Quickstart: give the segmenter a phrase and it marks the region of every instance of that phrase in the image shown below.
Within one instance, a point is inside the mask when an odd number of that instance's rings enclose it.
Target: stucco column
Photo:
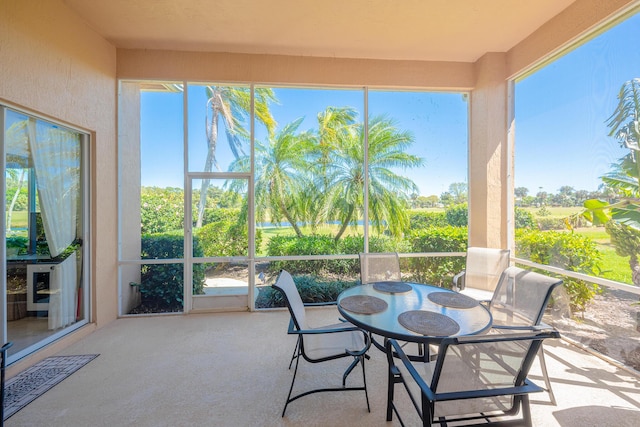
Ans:
[[[120,234],[120,256],[125,260],[139,260],[141,252],[141,223],[140,202],[141,194],[140,125],[141,121],[140,112],[140,88],[137,82],[121,82],[119,86],[118,142],[119,160],[119,188],[120,196],[119,212]],[[140,283],[141,277],[141,265],[122,265],[120,269],[120,305],[122,314],[126,314],[140,303],[140,294],[137,288],[129,285],[131,282]]]
[[[508,248],[508,196],[511,163],[508,159],[508,123],[511,119],[509,91],[506,76],[506,53],[488,53],[478,60],[475,65],[476,84],[471,93],[470,102],[469,181],[469,246],[494,247]]]

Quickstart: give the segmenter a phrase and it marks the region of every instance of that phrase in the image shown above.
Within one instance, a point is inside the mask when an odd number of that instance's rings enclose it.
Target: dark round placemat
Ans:
[[[394,293],[403,293],[408,292],[412,290],[412,288],[409,284],[401,282],[383,281],[385,282],[377,282],[373,284],[373,288],[379,292]]]
[[[353,295],[341,299],[339,304],[343,308],[348,311],[359,314],[372,314],[384,311],[388,305],[384,300],[376,297],[365,295]]]
[[[399,323],[407,329],[420,334],[430,336],[447,336],[455,334],[460,330],[458,323],[452,319],[442,314],[423,310],[414,310],[401,313],[398,317]]]
[[[431,301],[435,303],[446,307],[462,309],[467,309],[476,307],[479,303],[477,300],[466,295],[461,294],[454,292],[434,292],[427,295],[427,298]]]

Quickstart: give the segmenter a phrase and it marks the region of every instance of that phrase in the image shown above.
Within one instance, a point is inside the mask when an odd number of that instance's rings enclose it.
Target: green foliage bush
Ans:
[[[466,203],[453,206],[446,210],[445,214],[446,218],[448,224],[454,227],[466,227],[468,224],[468,207]]]
[[[142,295],[143,304],[160,310],[173,311],[181,311],[183,307],[183,264],[144,264],[141,269],[141,283],[137,285]],[[184,237],[180,234],[174,232],[170,233],[151,234],[142,236],[141,249],[142,258],[149,259],[159,259],[182,258],[184,250]],[[203,294],[205,274],[205,264],[195,264],[193,270],[194,294]],[[198,239],[194,237],[194,256],[204,256]]]
[[[29,248],[29,238],[22,236],[8,236],[5,240],[6,247],[8,255],[15,256],[10,249],[17,250],[15,254],[19,256],[28,254]],[[51,257],[47,241],[43,238],[38,237],[36,241],[36,254],[46,258],[51,258]],[[70,248],[73,247],[73,251],[78,248],[76,247],[77,242],[73,242]],[[57,258],[63,259],[67,257],[60,254]]]
[[[468,237],[468,227],[461,227],[445,226],[447,227],[432,228],[418,231],[410,236],[411,252],[466,252]],[[410,258],[409,263],[409,268],[412,280],[422,283],[427,283],[447,288],[451,288],[453,276],[465,268],[465,257],[430,257],[428,258]]]
[[[416,211],[409,211],[410,225],[410,230],[416,230],[423,229],[433,227],[440,227],[448,225],[448,224],[445,212],[438,212]]]
[[[599,275],[601,255],[595,243],[589,238],[585,236],[568,232],[527,230],[516,230],[516,257],[527,259],[537,263],[553,266],[590,275]],[[564,286],[569,296],[572,311],[584,311],[586,305],[600,290],[597,285],[566,277],[562,277]],[[542,274],[549,274],[543,270]]]
[[[267,256],[327,255],[346,254],[356,254],[363,251],[364,241],[362,236],[347,236],[337,241],[330,235],[318,235],[302,236],[304,237],[290,236],[273,236],[267,244]],[[320,276],[328,274],[339,275],[359,275],[359,261],[355,259],[340,259],[338,260],[326,260],[274,261],[270,263],[270,271],[275,272],[285,269],[293,274],[314,274]],[[369,248],[370,252],[389,252],[398,250],[398,245],[395,240],[388,237],[376,237],[370,239]]]
[[[10,237],[6,237],[5,241],[7,252],[11,252],[8,250],[13,249],[17,251],[17,255],[23,255],[27,253],[29,241],[28,237],[16,236],[12,236]]]
[[[567,229],[563,219],[561,218],[557,218],[544,217],[536,219],[538,229],[543,231],[550,230],[563,230]]]
[[[223,208],[225,209],[205,210],[205,225],[195,232],[198,237],[205,256],[235,256],[248,255],[248,228],[246,219],[240,215],[240,209],[236,208]],[[256,247],[260,247],[262,240],[262,231],[257,229],[255,239],[256,243]]]
[[[183,229],[184,206],[183,194],[183,190],[179,188],[169,188],[143,187],[141,191],[141,230],[142,234],[162,233],[169,231]]]
[[[358,281],[330,281],[322,280],[310,275],[292,276],[304,303],[318,303],[336,301],[339,294],[344,290],[358,284]],[[280,292],[271,287],[264,287],[260,289],[258,297],[256,301],[256,307],[260,308],[285,307],[283,296]]]
[[[534,228],[536,225],[533,214],[526,210],[517,207],[516,206],[514,210],[515,222],[515,229],[530,228]]]

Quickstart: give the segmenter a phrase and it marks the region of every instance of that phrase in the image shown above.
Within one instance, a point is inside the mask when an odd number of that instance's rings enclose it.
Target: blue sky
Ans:
[[[578,190],[595,190],[601,182],[599,177],[610,170],[610,165],[626,153],[608,133],[607,120],[616,109],[618,92],[625,81],[640,77],[640,50],[634,46],[640,38],[640,13],[620,24],[516,84],[515,93],[516,136],[515,185],[529,188],[530,194],[535,195],[541,187],[545,191],[555,193],[561,185],[569,185]]]
[[[608,134],[606,121],[617,105],[616,95],[624,81],[640,76],[640,51],[635,46],[635,41],[640,40],[640,15],[636,15],[528,77],[516,83],[515,99],[516,129],[515,185],[527,187],[531,196],[542,190],[553,193],[562,185],[569,185],[578,190],[595,190],[601,182],[599,177],[609,170],[610,164],[626,153]],[[369,112],[371,116],[385,114],[395,120],[398,128],[410,131],[415,137],[410,152],[424,159],[424,166],[418,170],[396,171],[413,179],[419,187],[422,195],[440,195],[454,182],[467,182],[467,102],[460,93],[385,92],[369,90]],[[182,94],[144,93],[142,97],[142,185],[149,185],[182,187],[183,149]],[[275,88],[279,103],[270,109],[280,126],[304,116],[300,130],[317,129],[316,115],[329,106],[352,106],[364,116],[364,98],[362,89],[346,90]],[[205,124],[206,98],[201,88],[191,87],[189,93],[189,162],[191,171],[202,171],[206,152]],[[222,128],[217,153],[224,171],[232,158]],[[264,138],[265,133],[257,127],[256,138]]]

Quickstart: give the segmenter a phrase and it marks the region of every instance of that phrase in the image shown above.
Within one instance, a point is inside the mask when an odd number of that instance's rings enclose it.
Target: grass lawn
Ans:
[[[532,207],[520,208],[532,214],[536,217],[543,218],[565,218],[572,215],[582,211],[584,209],[579,206],[575,207],[545,207],[545,211],[549,214],[544,216],[539,215],[541,208],[536,207]]]
[[[611,244],[609,236],[603,227],[586,227],[576,229],[575,232],[588,237],[596,243],[598,249],[602,255],[602,273],[599,275],[604,278],[629,284],[633,284],[631,276],[631,270],[629,264],[629,257],[621,257],[615,251],[615,247]]]
[[[12,214],[11,229],[17,228],[27,228],[28,224],[28,212],[26,211],[13,211]]]

